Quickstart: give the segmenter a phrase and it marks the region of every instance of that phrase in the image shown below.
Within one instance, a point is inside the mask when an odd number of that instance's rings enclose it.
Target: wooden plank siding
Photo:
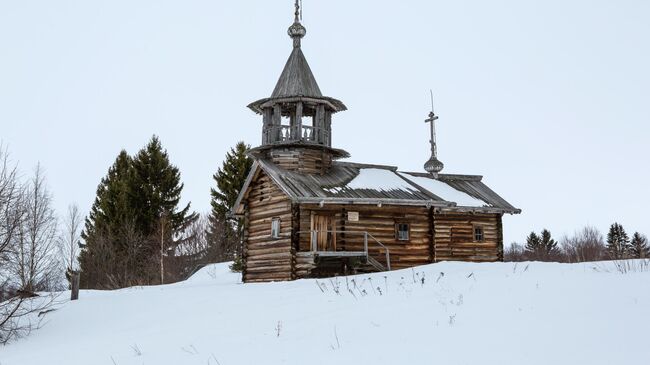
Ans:
[[[251,185],[246,203],[244,257],[243,281],[248,282],[290,280],[293,278],[294,259],[291,234],[292,220],[292,207],[290,199],[278,188],[266,174],[261,173]],[[271,233],[271,223],[274,218],[280,218],[280,233],[279,238],[272,238]]]

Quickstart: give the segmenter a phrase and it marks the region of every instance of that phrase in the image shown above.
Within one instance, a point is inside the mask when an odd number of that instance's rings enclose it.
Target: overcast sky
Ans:
[[[434,90],[438,116],[438,152],[447,173],[482,174],[486,183],[524,213],[504,218],[505,242],[522,241],[528,232],[546,227],[557,237],[589,224],[604,231],[617,220],[629,231],[639,230],[650,234],[650,185],[648,141],[650,132],[650,1],[557,1],[384,1],[304,0],[304,24],[308,31],[302,47],[323,93],[342,100],[350,110],[334,115],[333,146],[350,151],[354,162],[396,165],[402,170],[420,171],[429,154],[428,127],[423,121],[429,110],[429,88]],[[199,212],[208,212],[211,176],[221,164],[226,151],[240,139],[257,146],[261,138],[261,118],[246,108],[247,103],[270,95],[292,46],[286,30],[292,21],[292,0],[206,1],[117,0],[105,1],[0,0],[0,139],[27,175],[39,161],[46,171],[57,209],[63,213],[69,203],[77,203],[86,212],[93,202],[96,187],[122,148],[134,154],[156,133],[183,175],[183,197]]]

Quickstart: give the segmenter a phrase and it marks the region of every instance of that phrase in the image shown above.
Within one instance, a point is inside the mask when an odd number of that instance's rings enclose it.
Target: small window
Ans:
[[[474,241],[477,242],[483,242],[484,240],[484,236],[483,227],[479,226],[475,226],[474,229]]]
[[[274,238],[279,238],[280,236],[280,218],[273,218],[271,224],[271,237]]]
[[[409,224],[405,223],[399,223],[397,224],[396,225],[396,235],[398,240],[401,241],[408,241],[409,239]]]

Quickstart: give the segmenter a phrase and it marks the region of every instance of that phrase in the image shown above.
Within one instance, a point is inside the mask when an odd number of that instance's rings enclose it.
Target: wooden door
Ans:
[[[316,247],[317,251],[336,251],[336,232],[333,217],[329,215],[315,214],[312,217],[312,229],[315,233]]]

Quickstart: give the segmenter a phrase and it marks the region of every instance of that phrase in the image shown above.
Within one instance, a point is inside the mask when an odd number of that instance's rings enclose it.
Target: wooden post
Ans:
[[[329,147],[331,147],[332,142],[331,139],[332,134],[331,121],[331,112],[327,110],[325,112],[324,128],[327,132],[325,139],[325,145]]]
[[[292,203],[291,207],[292,211],[291,232],[291,274],[292,280],[297,278],[296,257],[296,253],[300,251],[300,204]]]
[[[430,207],[428,210],[428,214],[429,236],[429,262],[436,262],[436,256],[435,250],[436,252],[435,241],[435,233],[434,212],[434,208]]]
[[[343,251],[347,251],[346,242],[346,227],[347,215],[347,211],[344,206],[341,211],[341,243],[342,249]]]
[[[270,144],[276,142],[276,126],[273,125],[273,113],[272,108],[267,107],[263,111],[263,139],[262,144]]]
[[[364,233],[364,251],[367,257],[368,253],[368,234],[366,230]]]
[[[79,296],[80,275],[80,271],[73,271],[71,275],[71,300],[78,300]]]
[[[296,105],[295,122],[295,126],[296,134],[297,138],[294,137],[295,140],[299,140],[303,139],[302,118],[303,110],[303,106],[302,102],[298,102]]]
[[[238,254],[240,254],[240,258],[242,265],[242,281],[246,283],[247,277],[247,273],[248,241],[249,234],[250,216],[250,212],[247,200],[244,204],[244,208],[243,229],[241,247],[238,247]]]
[[[505,261],[504,260],[504,252],[503,237],[503,233],[502,218],[503,214],[499,214],[498,216],[497,214],[497,260],[501,262]]]
[[[326,135],[325,128],[326,130],[325,121],[325,112],[324,105],[319,104],[316,109],[316,115],[314,119],[315,120],[314,124],[316,136],[315,141],[320,144],[324,144],[327,145],[326,141],[324,137]]]
[[[283,131],[281,125],[281,110],[280,105],[277,104],[273,106],[272,115],[272,124],[276,129],[276,130],[273,137],[272,138],[274,142],[278,142],[282,141],[283,137]]]

